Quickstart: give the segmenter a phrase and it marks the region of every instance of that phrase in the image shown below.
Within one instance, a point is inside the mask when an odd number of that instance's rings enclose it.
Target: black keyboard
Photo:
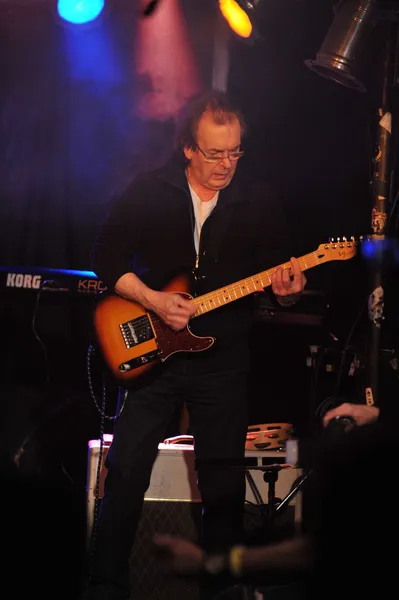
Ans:
[[[32,291],[53,292],[62,292],[84,294],[99,294],[107,289],[104,283],[92,271],[60,269],[37,267],[3,266],[0,269],[0,285],[2,289],[28,290]]]

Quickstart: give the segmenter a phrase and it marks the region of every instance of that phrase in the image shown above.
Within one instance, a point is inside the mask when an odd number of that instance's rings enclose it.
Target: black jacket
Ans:
[[[194,244],[194,211],[182,160],[175,155],[164,167],[138,175],[111,209],[95,242],[92,252],[92,269],[111,290],[123,274],[132,271],[152,289],[162,289],[176,273],[192,271],[197,257]],[[290,259],[285,221],[281,204],[266,184],[248,184],[240,177],[238,168],[234,178],[228,187],[220,192],[217,205],[202,227],[197,284],[192,293],[200,295],[277,265]],[[190,328],[196,335],[210,335],[216,337],[216,348],[226,347],[245,338],[251,323],[251,296],[203,315],[191,322]]]

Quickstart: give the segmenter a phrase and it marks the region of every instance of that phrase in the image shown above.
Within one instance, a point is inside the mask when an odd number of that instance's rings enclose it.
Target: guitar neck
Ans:
[[[272,274],[279,268],[291,271],[291,263],[287,262],[236,282],[232,284],[195,298],[191,301],[197,305],[197,310],[192,318],[196,317],[256,292],[260,292],[272,284]],[[326,260],[325,256],[317,251],[314,251],[297,259],[302,271],[307,270],[321,264]]]

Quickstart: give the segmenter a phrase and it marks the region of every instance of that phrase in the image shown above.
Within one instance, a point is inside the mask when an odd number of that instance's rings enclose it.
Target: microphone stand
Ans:
[[[335,440],[339,439],[339,436],[343,435],[356,427],[356,422],[351,416],[337,416],[332,419],[324,429],[322,436],[328,436],[331,440],[335,439]],[[307,480],[315,471],[315,467],[311,467],[301,476],[296,480],[290,491],[280,503],[275,507],[275,513],[278,514],[284,510],[284,509],[301,489]]]
[[[376,147],[373,162],[374,166],[371,184],[372,189],[373,203],[371,222],[372,233],[371,238],[372,244],[371,271],[370,275],[371,291],[369,298],[369,318],[370,322],[369,341],[369,380],[366,386],[366,403],[370,405],[378,402],[381,335],[381,328],[384,318],[384,288],[383,284],[386,255],[389,250],[387,237],[387,228],[389,224],[388,210],[392,203],[391,197],[393,177],[393,172],[391,168],[392,158],[392,90],[396,82],[396,63],[398,56],[398,24],[393,16],[392,19],[380,22],[384,36],[384,46],[381,60],[382,64],[382,79],[376,136]]]

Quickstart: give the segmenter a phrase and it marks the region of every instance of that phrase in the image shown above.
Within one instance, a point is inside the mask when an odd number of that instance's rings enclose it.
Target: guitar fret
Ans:
[[[210,311],[216,308],[253,293],[257,291],[261,291],[272,284],[272,276],[278,268],[291,271],[291,262],[286,262],[272,269],[267,270],[252,276],[244,279],[224,288],[214,291],[192,300],[197,306],[197,310],[193,317]],[[298,262],[302,271],[307,270],[328,260],[343,260],[351,257],[344,254],[335,258],[328,257],[327,251],[331,252],[331,248],[327,244],[319,246],[318,250],[298,258]],[[354,256],[353,248],[356,244],[345,244],[340,247],[349,249],[348,255]],[[338,253],[339,248],[334,248]]]

